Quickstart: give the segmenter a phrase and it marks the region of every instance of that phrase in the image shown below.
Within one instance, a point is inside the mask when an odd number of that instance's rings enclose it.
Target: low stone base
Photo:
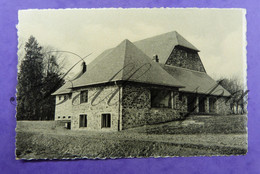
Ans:
[[[55,126],[58,127],[66,128],[67,129],[71,129],[71,120],[56,120],[55,122]]]

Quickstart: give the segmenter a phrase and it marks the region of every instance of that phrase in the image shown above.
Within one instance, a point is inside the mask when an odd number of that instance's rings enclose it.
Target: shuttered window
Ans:
[[[80,103],[87,103],[88,101],[88,90],[84,91],[81,91],[80,94]]]
[[[82,127],[87,127],[87,115],[86,114],[82,114],[81,116],[80,114],[80,122],[79,126]]]
[[[102,114],[102,121],[101,119],[102,124],[102,128],[110,128],[111,126],[111,114]]]

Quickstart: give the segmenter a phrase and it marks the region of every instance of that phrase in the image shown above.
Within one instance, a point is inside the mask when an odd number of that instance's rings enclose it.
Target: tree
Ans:
[[[247,112],[246,110],[247,102],[247,92],[249,91],[245,91],[244,87],[240,81],[237,78],[233,77],[231,78],[221,78],[218,80],[216,81],[220,82],[220,85],[224,87],[231,95],[229,100],[230,102],[230,108],[233,114],[243,114]]]
[[[17,97],[17,120],[54,120],[55,104],[55,97],[50,94],[56,91],[62,84],[63,86],[64,81],[61,77],[62,73],[63,61],[57,62],[57,59],[62,56],[52,51],[55,50],[49,47],[44,48],[40,46],[35,38],[31,36],[28,41],[25,45],[25,56],[21,61],[21,56],[19,57],[20,61],[20,66],[18,74]]]
[[[64,79],[61,78],[62,74],[63,75],[62,71],[64,64],[63,59],[58,63],[57,59],[61,58],[61,55],[54,50],[53,48],[49,47],[45,47],[43,50],[44,59],[43,63],[44,67],[43,75],[43,79],[42,84],[43,82],[42,88],[43,96],[42,105],[43,109],[40,118],[42,120],[52,120],[54,119],[55,107],[55,96],[50,95],[64,84]]]
[[[43,77],[43,56],[41,52],[42,48],[38,43],[36,39],[32,36],[30,36],[30,37],[25,45],[25,54],[24,58],[21,63],[19,72],[18,73],[17,98],[17,119],[20,120],[35,120],[41,109],[37,102],[39,102],[42,97],[42,93],[41,88],[38,87],[41,86],[41,85]]]

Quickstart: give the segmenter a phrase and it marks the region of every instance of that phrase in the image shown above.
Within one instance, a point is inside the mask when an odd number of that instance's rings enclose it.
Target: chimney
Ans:
[[[85,62],[83,62],[82,65],[82,74],[86,72],[87,70],[87,66]]]
[[[157,62],[158,64],[159,62],[159,60],[158,55],[154,55],[153,57],[153,61]]]

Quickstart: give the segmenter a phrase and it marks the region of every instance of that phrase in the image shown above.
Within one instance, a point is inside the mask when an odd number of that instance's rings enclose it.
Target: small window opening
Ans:
[[[102,124],[102,128],[110,128],[111,126],[111,114],[102,114],[102,121],[101,119]]]
[[[87,103],[88,101],[88,90],[84,91],[81,91],[80,94],[80,103]]]
[[[87,115],[86,114],[82,114],[81,116],[80,114],[80,125],[78,126],[83,127],[87,127]]]

